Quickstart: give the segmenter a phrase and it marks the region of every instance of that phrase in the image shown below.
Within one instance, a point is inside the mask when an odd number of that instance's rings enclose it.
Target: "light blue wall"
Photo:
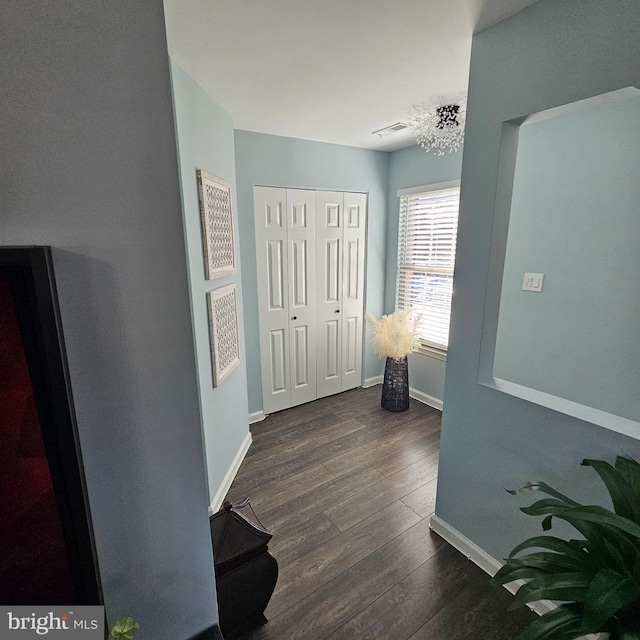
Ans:
[[[494,368],[494,376],[591,407],[640,422],[640,357],[640,299],[635,274],[640,273],[640,217],[637,210],[640,199],[640,97],[632,97],[619,102],[591,106],[577,112],[521,126],[520,130],[499,317]],[[544,273],[544,285],[541,294],[522,291],[524,272]]]
[[[51,244],[84,466],[108,617],[133,616],[141,623],[140,640],[186,640],[216,622],[214,577],[192,332],[166,38],[161,0],[96,2],[69,0],[52,5],[48,0],[25,0],[3,4],[0,22],[0,85],[4,94],[0,104],[0,243],[10,245]]]
[[[463,152],[461,148],[457,152],[436,157],[432,152],[428,154],[418,145],[390,153],[387,209],[388,213],[386,250],[387,258],[385,297],[385,313],[392,313],[395,308],[395,295],[397,271],[399,204],[397,191],[401,189],[460,179]],[[412,354],[409,358],[409,382],[411,387],[441,402],[443,398],[446,362],[442,360],[421,354]]]
[[[520,513],[516,507],[531,498],[515,498],[505,493],[504,487],[515,487],[528,480],[541,479],[584,500],[604,500],[604,493],[591,470],[578,466],[583,457],[612,459],[620,452],[640,457],[639,441],[519,399],[478,383],[479,358],[490,257],[497,170],[502,121],[631,85],[640,86],[640,51],[637,37],[640,30],[640,4],[635,0],[542,0],[517,15],[474,37],[472,50],[466,136],[462,172],[462,197],[450,346],[447,367],[436,514],[497,559],[502,558],[515,543],[541,529],[536,521]],[[600,353],[591,353],[594,368],[598,366]]]
[[[243,324],[241,270],[241,260],[236,260],[236,273],[211,280],[205,280],[202,239],[196,169],[202,169],[231,183],[234,213],[236,256],[239,255],[238,222],[235,192],[235,166],[234,135],[231,116],[204,91],[188,74],[172,60],[171,67],[184,218],[194,334],[206,462],[210,500],[215,497],[248,433],[247,388]],[[213,387],[206,292],[232,283],[236,283],[240,331],[241,363],[217,389]]]
[[[366,274],[366,310],[378,316],[382,314],[384,307],[386,232],[386,195],[389,160],[389,154],[350,147],[236,130],[235,135],[238,215],[240,223],[240,249],[243,268],[242,279],[245,310],[245,337],[247,348],[249,411],[256,412],[262,409],[258,316],[253,203],[253,185],[259,185],[345,191],[363,191],[368,193],[367,267]],[[365,342],[363,375],[364,379],[381,374],[382,365],[371,349],[368,338]]]

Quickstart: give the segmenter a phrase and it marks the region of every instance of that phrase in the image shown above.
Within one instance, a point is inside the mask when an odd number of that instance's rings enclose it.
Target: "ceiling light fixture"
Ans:
[[[416,136],[417,143],[428,152],[432,151],[438,156],[457,151],[463,142],[466,117],[466,97],[448,98],[440,96],[413,108],[409,113],[409,122]]]

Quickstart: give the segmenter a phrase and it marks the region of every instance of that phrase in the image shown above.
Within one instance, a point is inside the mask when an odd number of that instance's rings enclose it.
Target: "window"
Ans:
[[[414,309],[421,317],[419,328],[421,351],[433,355],[444,357],[447,349],[451,306],[460,192],[459,181],[401,190],[397,193],[400,198],[400,209],[396,307],[400,309]]]

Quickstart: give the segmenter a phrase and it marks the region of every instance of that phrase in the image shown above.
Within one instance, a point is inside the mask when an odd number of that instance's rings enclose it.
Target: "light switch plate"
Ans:
[[[543,284],[544,274],[538,273],[525,273],[523,283],[522,289],[525,291],[538,292],[542,291]]]

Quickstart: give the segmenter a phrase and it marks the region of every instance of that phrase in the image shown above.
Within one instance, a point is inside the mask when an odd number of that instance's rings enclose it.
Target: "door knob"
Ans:
[[[297,316],[294,316],[290,319],[293,320],[297,320]]]
[[[335,310],[335,313],[338,314],[340,313],[340,310]]]

